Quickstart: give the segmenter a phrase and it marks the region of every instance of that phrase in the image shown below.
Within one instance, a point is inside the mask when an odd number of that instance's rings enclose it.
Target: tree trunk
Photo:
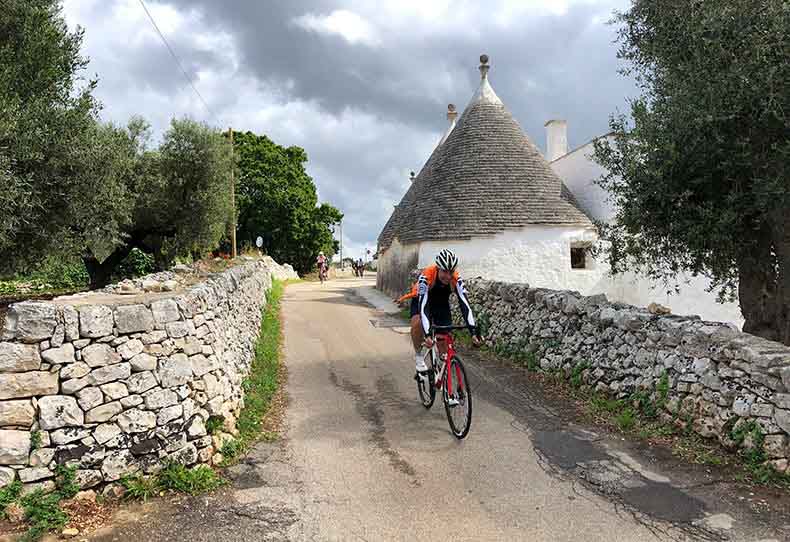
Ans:
[[[790,233],[788,229],[788,220],[783,217],[775,217],[771,224],[760,232],[760,243],[750,254],[746,254],[738,263],[739,271],[739,299],[741,310],[745,320],[742,331],[774,341],[790,344],[790,276]]]
[[[113,272],[132,250],[133,245],[129,244],[117,248],[101,263],[88,247],[83,252],[82,259],[90,278],[90,289],[99,289],[109,284]]]

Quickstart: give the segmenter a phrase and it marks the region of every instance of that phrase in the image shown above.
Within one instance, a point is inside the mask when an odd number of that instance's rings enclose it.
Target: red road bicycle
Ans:
[[[430,333],[434,344],[426,354],[426,364],[429,368],[428,372],[415,374],[419,396],[424,407],[429,410],[434,402],[437,390],[441,390],[446,413],[451,431],[456,438],[464,439],[470,430],[472,411],[472,397],[469,383],[463,363],[455,351],[451,331],[456,330],[467,330],[466,326],[433,326]],[[447,350],[446,355],[438,353],[437,343],[446,342]]]

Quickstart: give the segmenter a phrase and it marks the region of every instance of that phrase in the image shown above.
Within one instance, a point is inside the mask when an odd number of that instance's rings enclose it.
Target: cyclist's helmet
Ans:
[[[458,258],[453,252],[448,249],[444,249],[436,255],[435,261],[439,269],[450,272],[454,271],[458,264]]]

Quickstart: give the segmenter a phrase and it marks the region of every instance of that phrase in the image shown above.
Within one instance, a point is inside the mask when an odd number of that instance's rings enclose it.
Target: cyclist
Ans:
[[[432,322],[439,326],[447,326],[452,324],[452,320],[449,299],[451,292],[456,293],[464,320],[472,335],[474,345],[479,346],[482,341],[479,335],[471,307],[468,301],[464,284],[457,270],[458,257],[448,249],[444,249],[437,254],[434,263],[423,270],[410,292],[398,299],[398,303],[411,298],[411,335],[414,348],[416,369],[419,374],[429,370],[425,363],[425,353],[422,349],[423,343],[428,349],[434,345],[428,334]]]
[[[324,251],[320,251],[316,259],[316,264],[318,268],[319,275],[325,276],[326,272],[327,260],[323,252]]]

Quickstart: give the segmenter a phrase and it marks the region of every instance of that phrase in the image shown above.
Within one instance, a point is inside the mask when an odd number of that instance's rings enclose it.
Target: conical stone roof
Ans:
[[[571,194],[536,147],[523,132],[492,88],[487,77],[487,57],[483,56],[481,68],[482,78],[480,86],[453,129],[436,148],[393,213],[379,236],[379,250],[385,250],[396,236],[403,244],[429,240],[455,240],[490,235],[531,225],[554,225],[592,227],[592,221],[580,208]]]

